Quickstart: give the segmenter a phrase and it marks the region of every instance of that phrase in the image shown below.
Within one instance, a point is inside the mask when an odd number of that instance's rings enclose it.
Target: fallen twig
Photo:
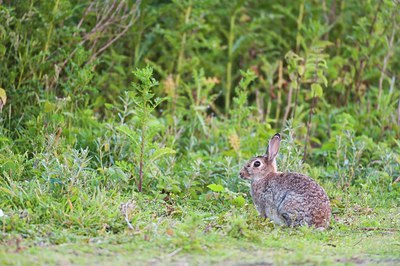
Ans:
[[[176,250],[172,252],[165,256],[170,257],[172,257],[181,251],[183,248],[180,248],[176,249]]]
[[[131,214],[136,207],[136,202],[133,200],[132,200],[125,203],[121,203],[120,208],[120,210],[123,216],[124,216],[124,220],[125,220],[129,229],[133,230],[134,228],[130,222],[129,219],[129,214]]]
[[[353,245],[353,247],[359,244],[363,239],[362,237],[358,242]]]

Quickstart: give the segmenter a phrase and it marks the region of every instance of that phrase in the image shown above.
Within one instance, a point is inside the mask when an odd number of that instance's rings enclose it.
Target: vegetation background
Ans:
[[[344,1],[340,0],[260,1],[219,0],[143,1],[0,0],[0,179],[0,264],[91,264],[95,263],[150,264],[242,263],[305,264],[400,264],[400,44],[400,6],[397,0]],[[250,185],[238,178],[239,169],[248,158],[265,152],[268,138],[278,131],[284,136],[278,164],[282,171],[301,171],[311,176],[325,187],[334,209],[330,230],[321,233],[308,228],[293,229],[277,227],[257,217],[248,192]]]

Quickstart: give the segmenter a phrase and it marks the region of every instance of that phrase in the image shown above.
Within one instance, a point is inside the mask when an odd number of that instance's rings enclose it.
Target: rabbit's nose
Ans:
[[[245,179],[246,179],[246,174],[247,174],[245,169],[242,169],[239,174],[240,178]]]

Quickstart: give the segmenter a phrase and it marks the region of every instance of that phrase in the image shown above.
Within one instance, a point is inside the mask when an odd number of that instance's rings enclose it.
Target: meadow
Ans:
[[[112,0],[108,1],[32,0],[28,1],[0,1],[0,188],[0,265],[350,265],[400,265],[400,7],[398,1],[342,1],[338,0],[266,1],[187,0],[179,1]],[[297,228],[282,227],[258,216],[249,192],[250,184],[239,177],[239,171],[249,158],[265,153],[269,140],[277,131],[282,134],[281,149],[277,161],[279,171],[306,173],[325,188],[333,210],[330,227],[323,231],[304,226]]]

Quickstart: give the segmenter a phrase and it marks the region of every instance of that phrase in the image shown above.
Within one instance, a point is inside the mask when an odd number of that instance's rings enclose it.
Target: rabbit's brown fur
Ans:
[[[329,226],[331,211],[329,200],[323,188],[308,176],[298,173],[285,173],[277,172],[275,158],[279,150],[280,140],[280,135],[276,134],[271,140],[269,146],[266,156],[259,156],[251,159],[241,171],[239,175],[243,178],[251,180],[251,194],[255,205],[261,216],[267,217],[276,223],[282,225],[293,226],[297,226],[305,224],[319,228],[325,228]]]

